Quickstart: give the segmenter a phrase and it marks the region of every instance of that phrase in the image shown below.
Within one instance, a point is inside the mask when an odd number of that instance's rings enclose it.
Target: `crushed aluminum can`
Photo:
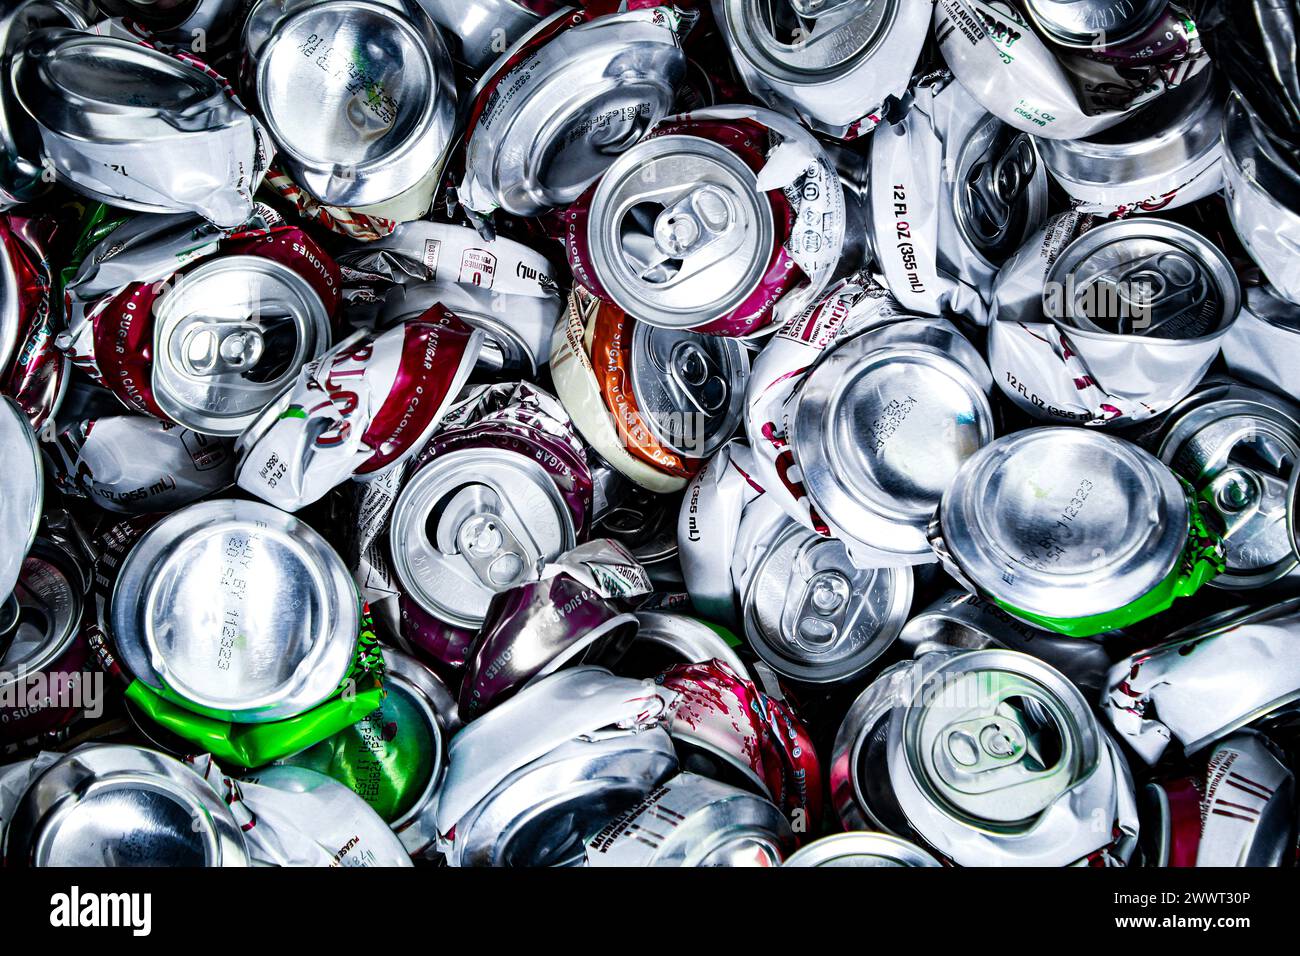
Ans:
[[[959,82],[928,82],[915,89],[913,106],[895,123],[879,127],[871,139],[869,243],[886,284],[908,312],[925,315],[959,315],[985,325],[997,270],[1046,220],[1049,180],[1033,138],[984,111]]]
[[[1022,9],[1051,42],[1075,49],[1096,51],[1138,40],[1152,28],[1168,7],[1167,0],[1024,0]]]
[[[929,5],[901,0],[869,0],[865,4],[846,0],[713,0],[712,9],[741,77],[752,94],[775,109],[791,114],[817,131],[846,140],[868,133],[879,123],[888,103],[906,94],[914,65],[929,34],[931,11]]]
[[[666,328],[737,337],[761,335],[778,322],[778,310],[798,311],[821,295],[841,260],[847,220],[843,186],[831,159],[813,136],[791,119],[763,108],[722,106],[666,118],[610,165],[595,184],[562,214],[563,234],[575,282],[641,321]]]
[[[754,682],[734,671],[722,660],[674,665],[654,679],[657,684],[672,694],[662,723],[674,741],[682,768],[762,794],[781,810],[799,835],[820,827],[823,805],[821,768],[809,732],[788,702],[763,692]]]
[[[910,842],[888,834],[857,831],[823,837],[804,847],[784,861],[783,866],[792,867],[937,867],[943,865],[926,851]]]
[[[772,802],[748,792],[694,773],[681,773],[655,788],[645,799],[609,823],[586,843],[585,859],[588,866],[705,867],[778,867],[793,848],[794,836],[783,814]]]
[[[138,216],[107,235],[87,256],[68,285],[69,330],[57,340],[74,365],[114,392],[126,406],[204,434],[232,437],[239,434],[294,381],[302,367],[328,349],[340,300],[341,277],[334,261],[300,228],[283,225],[257,226],[232,234],[215,234],[194,216]]]
[[[193,211],[224,229],[238,226],[254,214],[252,195],[265,171],[269,150],[259,123],[244,110],[224,79],[187,52],[167,52],[130,35],[99,35],[61,27],[32,32],[12,61],[13,90],[18,100],[39,126],[44,155],[60,180],[79,192],[117,207],[155,213]]]
[[[1295,632],[1300,623],[1300,599],[1293,598],[1268,607],[1222,612],[1171,634],[1166,641],[1116,664],[1108,676],[1108,689],[1101,701],[1101,710],[1120,736],[1147,764],[1155,764],[1175,737],[1187,754],[1195,754],[1236,730],[1300,697],[1300,655],[1295,654]]]
[[[412,0],[260,0],[250,12],[243,33],[245,85],[252,87],[269,135],[279,148],[283,166],[297,184],[322,203],[397,222],[418,219],[429,211],[453,135],[456,112],[456,90],[452,63],[439,31],[422,7]]]
[[[352,581],[340,558],[316,532],[300,520],[259,502],[227,499],[199,503],[172,513],[151,527],[135,542],[120,567],[110,600],[111,631],[118,656],[133,676],[167,699],[193,712],[238,723],[261,723],[299,715],[330,698],[353,672],[361,620],[360,604]]]
[[[0,555],[0,600],[9,595],[20,575],[23,561],[36,536],[42,513],[44,498],[44,472],[36,436],[23,413],[11,399],[4,397],[0,399],[0,455],[5,463],[6,480],[4,494],[0,496],[0,529],[3,533],[4,548]]]
[[[1060,45],[1067,33],[1059,29],[1048,33],[1057,46],[1040,37],[1021,10],[1005,0],[938,0],[935,6],[935,35],[945,62],[959,80],[984,107],[1010,125],[1040,137],[1078,139],[1115,125],[1130,111],[1162,95],[1208,66],[1209,60],[1194,22],[1173,5],[1167,5],[1136,38],[1094,49],[1092,37],[1103,23],[1078,23],[1077,39]],[[1059,10],[1076,15],[1085,3],[1026,0],[1040,10],[1035,22],[1050,23],[1042,14],[1050,7]],[[1070,43],[1082,43],[1084,49],[1069,49]]]
[[[1148,783],[1141,794],[1141,842],[1145,865],[1163,867],[1274,867],[1287,865],[1294,850],[1296,824],[1294,817],[1294,777],[1275,746],[1264,735],[1250,731],[1241,731],[1218,742],[1193,774]]]
[[[441,29],[452,44],[454,58],[476,74],[480,73],[534,28],[543,17],[552,14],[564,5],[554,0],[422,0],[421,6]]]
[[[668,113],[687,66],[681,43],[695,18],[669,5],[600,16],[566,7],[541,22],[499,56],[471,93],[465,119],[465,174],[456,191],[457,201],[470,212],[483,218],[498,208],[511,215],[526,216],[573,202],[625,150],[639,140],[648,128]]]
[[[1009,650],[933,652],[887,670],[854,701],[836,737],[831,775],[832,792],[841,821],[851,829],[879,829],[925,843],[943,857],[961,866],[1060,866],[1127,861],[1136,843],[1138,821],[1132,779],[1119,751],[1095,719],[1082,695],[1063,675],[1037,659]]]
[[[321,772],[299,766],[277,765],[258,770],[240,779],[230,778],[208,755],[186,758],[189,765],[224,800],[244,834],[251,862],[261,866],[368,867],[373,866],[408,867],[413,864],[402,843],[375,810],[345,785]]]
[[[86,12],[80,3],[60,0],[22,0],[8,5],[0,16],[0,66],[7,83],[4,95],[0,97],[0,210],[42,199],[50,190],[53,181],[47,176],[40,160],[40,130],[17,102],[9,83],[12,55],[30,32],[50,27],[87,28]]]
[[[1288,486],[1300,465],[1300,406],[1280,395],[1232,382],[1208,380],[1166,415],[1154,453],[1192,485],[1201,499],[1209,503],[1223,521],[1226,570],[1211,581],[1211,586],[1233,590],[1263,587],[1288,579],[1296,572],[1298,562],[1287,533]]]
[[[747,505],[764,495],[764,489],[755,480],[755,457],[747,445],[734,441],[724,447],[709,460],[687,489],[682,499],[677,528],[680,560],[685,587],[696,610],[709,619],[739,625],[736,594],[732,578],[732,564],[743,512]]]
[[[611,665],[611,669],[623,676],[638,677],[660,672],[678,663],[702,663],[719,659],[742,680],[753,681],[750,671],[737,652],[741,640],[720,626],[683,613],[672,613],[655,610],[638,610],[636,614],[638,625],[635,638],[624,653]]]
[[[95,0],[95,6],[111,17],[131,20],[163,42],[201,54],[210,49],[224,49],[237,32],[247,7],[245,0]]]
[[[451,740],[448,769],[436,808],[439,846],[450,866],[580,865],[585,859],[584,843],[608,823],[678,771],[678,764],[670,737],[658,724],[666,704],[664,693],[651,682],[617,678],[599,667],[574,667],[551,674],[464,728]]]
[[[1116,656],[1104,640],[1067,637],[1033,627],[1018,620],[986,598],[954,589],[908,620],[898,638],[899,643],[917,655],[944,648],[967,650],[998,648],[1017,651],[1039,658],[1063,674],[1091,700],[1096,700],[1106,686],[1106,678]]]
[[[1229,97],[1223,123],[1224,160],[1223,165],[1224,189],[1233,226],[1238,237],[1278,293],[1291,302],[1300,303],[1300,272],[1295,265],[1300,249],[1300,174],[1288,158],[1294,151],[1253,116],[1249,107],[1238,93]]]
[[[55,346],[57,334],[62,327],[63,317],[56,301],[54,272],[49,251],[50,240],[57,236],[59,228],[50,217],[9,214],[0,215],[0,385],[24,412],[34,428],[40,428],[57,412],[68,386],[70,364]]]
[[[422,316],[378,333],[358,332],[302,367],[293,383],[252,422],[236,442],[238,486],[285,510],[297,510],[314,502],[348,478],[371,479],[408,461],[421,449],[472,370],[483,335],[438,304]]]
[[[117,415],[75,422],[60,430],[49,452],[56,482],[63,494],[87,499],[108,511],[131,514],[171,511],[229,487],[234,481],[234,457],[232,443],[143,415]]]
[[[553,333],[563,307],[551,264],[543,255],[516,241],[500,236],[486,241],[468,227],[422,221],[400,224],[392,234],[337,257],[350,286],[362,283],[365,295],[380,303],[377,324],[384,327],[420,315],[438,301],[470,325],[486,333],[477,368],[532,377],[547,363]],[[349,316],[355,322],[364,297],[362,288],[347,294],[352,306]]]
[[[398,592],[402,636],[408,645],[452,668],[463,666],[495,594],[537,579],[544,565],[572,548],[591,525],[591,478],[581,446],[557,400],[529,383],[477,387],[451,407],[441,427],[418,456],[408,478],[393,500],[366,507],[372,530],[386,520],[391,590]],[[374,574],[381,560],[366,556],[362,561]],[[382,486],[377,496],[390,497]]]
[[[930,542],[949,573],[968,590],[990,599],[1009,614],[1034,626],[1083,638],[1133,624],[1169,608],[1176,599],[1190,596],[1224,570],[1223,541],[1209,526],[1190,488],[1157,458],[1137,446],[1094,430],[1058,427],[1029,429],[997,440],[967,460],[946,492],[930,529]]]
[[[621,544],[647,571],[656,585],[670,579],[675,585],[680,583],[676,527],[681,497],[674,494],[654,494],[626,477],[589,451],[588,457],[593,477],[593,520],[591,538],[610,538]]]
[[[925,531],[943,493],[964,461],[993,439],[995,423],[989,399],[993,378],[979,353],[946,319],[901,319],[861,333],[824,352],[800,384],[789,420],[790,448],[812,510],[836,538],[842,540],[855,563],[869,568],[934,562]]]
[[[1036,142],[1042,162],[1055,181],[1075,200],[1076,208],[1084,212],[1116,217],[1167,210],[1193,203],[1218,191],[1222,185],[1222,124],[1225,87],[1209,67],[1146,106],[1137,109],[1115,126],[1089,137],[1070,140],[1043,138]]]
[[[903,627],[912,601],[913,577],[910,567],[861,568],[854,564],[843,542],[808,529],[785,516],[769,496],[757,498],[741,513],[731,572],[741,606],[740,615],[748,643],[763,662],[779,674],[798,681],[819,684],[843,682],[861,673],[889,648]]]
[[[19,800],[4,831],[4,864],[19,867],[187,866],[240,867],[250,864],[249,847],[229,807],[199,774],[178,760],[140,747],[116,744],[86,744],[59,758],[33,778]]]
[[[105,705],[102,675],[98,673],[82,624],[88,586],[87,567],[68,548],[49,538],[37,538],[23,562],[13,596],[18,609],[12,632],[0,641],[9,645],[0,656],[0,752],[58,742],[83,715],[100,716]]]
[[[735,433],[741,423],[741,409],[749,367],[749,352],[737,341],[657,327],[638,321],[619,308],[576,288],[570,299],[567,321],[557,324],[552,341],[551,371],[558,395],[581,433],[602,460],[649,491],[664,493],[679,490],[700,468],[703,461]]]
[[[1288,395],[1300,397],[1300,304],[1286,300],[1273,287],[1265,285],[1248,289],[1239,317],[1222,341],[1223,359],[1233,376],[1257,386]]]
[[[539,579],[501,591],[492,599],[477,638],[470,649],[458,698],[458,711],[463,721],[470,722],[543,677],[563,667],[598,658],[607,648],[625,646],[638,626],[636,616],[622,608],[630,598],[647,593],[651,584],[643,569],[616,543],[596,539],[565,553],[542,568]]]
[[[999,387],[1018,407],[1036,418],[1090,425],[1126,424],[1158,415],[1187,395],[1209,369],[1240,310],[1241,289],[1226,255],[1204,237],[1181,224],[1149,217],[1109,222],[1075,233],[1080,222],[1072,213],[1055,221],[1004,265],[994,296],[995,313],[989,335],[989,363]],[[1035,289],[1030,299],[1022,299],[1023,290]]]
[[[460,725],[453,696],[433,672],[413,658],[391,648],[383,648],[385,697],[380,707],[353,726],[280,762],[324,773],[350,788],[384,818],[413,859],[430,852],[437,835],[434,826],[436,796],[445,768],[446,743]]]

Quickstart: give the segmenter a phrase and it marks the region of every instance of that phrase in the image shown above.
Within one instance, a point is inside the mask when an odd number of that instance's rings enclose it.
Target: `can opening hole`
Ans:
[[[1014,696],[1003,700],[997,709],[998,713],[1015,722],[1023,730],[1026,750],[1023,762],[1027,769],[1040,772],[1052,769],[1060,763],[1064,750],[1064,738],[1057,721],[1037,699],[1021,696]]]
[[[661,284],[671,281],[681,270],[683,260],[661,250],[661,240],[680,243],[687,249],[698,237],[688,240],[689,227],[684,223],[669,223],[656,228],[665,206],[656,202],[642,202],[634,205],[626,213],[619,227],[620,247],[631,271],[642,280],[654,284]]]

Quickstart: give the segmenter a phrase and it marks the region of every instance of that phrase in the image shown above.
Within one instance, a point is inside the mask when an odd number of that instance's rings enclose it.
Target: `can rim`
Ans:
[[[1053,42],[1072,49],[1097,51],[1099,37],[1105,37],[1106,41],[1103,48],[1122,45],[1141,36],[1153,26],[1167,7],[1166,0],[1144,0],[1144,8],[1139,11],[1140,15],[1132,17],[1126,28],[1113,37],[1106,34],[1105,29],[1070,29],[1047,17],[1037,9],[1038,0],[1027,0],[1020,6],[1036,27]]]
[[[8,503],[15,502],[21,511],[27,513],[27,519],[5,551],[5,559],[0,564],[0,596],[9,596],[20,576],[22,564],[35,541],[43,513],[44,497],[44,465],[37,437],[26,416],[13,399],[6,395],[0,398],[0,447],[19,443],[29,452],[32,465],[31,470],[21,469],[27,458],[6,464],[9,479],[3,498],[7,509]],[[29,501],[19,502],[24,484],[28,486]]]
[[[777,43],[775,37],[759,29],[751,8],[753,0],[714,0],[714,8],[723,10],[725,34],[734,40],[731,52],[764,78],[795,87],[834,87],[844,82],[848,73],[876,54],[898,22],[900,10],[900,0],[873,0],[889,6],[868,40],[843,61],[818,68],[805,69],[782,62],[772,50],[786,45]]]
[[[80,621],[87,603],[83,591],[86,583],[84,572],[67,552],[50,539],[36,538],[23,561],[35,557],[54,565],[67,579],[71,587],[71,603],[74,609],[69,621],[69,625],[64,632],[43,643],[37,656],[33,660],[25,661],[21,669],[16,671],[10,669],[6,660],[8,649],[0,653],[0,698],[6,689],[12,687],[38,673],[43,673],[60,659],[65,652],[77,641],[80,633]]]
[[[785,860],[783,866],[806,867],[820,867],[839,859],[864,856],[891,861],[889,865],[907,867],[939,867],[943,865],[927,851],[914,843],[892,834],[870,831],[852,831],[824,836],[808,844]]]

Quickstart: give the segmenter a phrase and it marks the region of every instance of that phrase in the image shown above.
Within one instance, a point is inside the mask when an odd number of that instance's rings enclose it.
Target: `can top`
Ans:
[[[837,79],[875,52],[897,17],[901,0],[723,0],[719,5],[725,15],[727,31],[736,44],[732,51],[758,71],[783,82],[794,84],[814,84]]]
[[[576,533],[571,515],[557,487],[541,465],[522,454],[504,449],[474,448],[439,454],[413,474],[400,494],[391,514],[389,536],[394,572],[406,594],[428,612],[452,625],[476,630],[483,624],[491,596],[534,579],[543,564],[576,545]]]
[[[361,619],[356,589],[342,561],[317,532],[297,518],[261,502],[227,499],[201,502],[172,513],[145,532],[125,558],[112,594],[111,620],[116,649],[134,677],[196,711],[236,722],[256,723],[297,715],[323,701],[339,687],[353,665]]]
[[[363,207],[390,200],[418,184],[441,159],[451,140],[457,105],[452,63],[441,36],[424,11],[413,4],[364,0],[330,0],[292,10],[275,22],[264,42],[248,48],[257,61],[256,96],[268,129],[298,183],[323,202],[343,207]],[[245,37],[254,38],[254,22],[252,18]]]
[[[1220,146],[1226,86],[1217,82],[1214,69],[1205,68],[1106,129],[1083,139],[1034,138],[1044,163],[1055,176],[1068,182],[1100,187],[1174,173]]]
[[[169,418],[197,432],[221,436],[236,436],[293,381],[302,365],[328,348],[330,333],[328,310],[308,281],[286,265],[260,256],[238,255],[207,260],[185,274],[155,302],[154,398]]]
[[[609,167],[611,159],[639,139],[652,125],[668,113],[686,69],[685,57],[675,32],[645,20],[638,10],[635,16],[607,15],[579,24],[555,36],[516,65],[519,55],[537,33],[551,26],[554,19],[575,15],[567,8],[544,22],[498,59],[499,68],[486,73],[469,98],[474,102],[513,70],[528,69],[500,107],[494,103],[502,88],[490,92],[483,115],[471,131],[465,160],[471,174],[482,179],[502,208],[511,215],[526,216],[574,202]]]
[[[1152,26],[1167,7],[1167,0],[1025,0],[1024,9],[1036,25],[1052,40],[1066,46],[1095,49],[1115,46],[1136,38]]]
[[[1028,655],[998,649],[954,654],[919,681],[908,704],[896,710],[890,726],[895,755],[904,760],[920,794],[944,814],[966,824],[1007,832],[1029,828],[1070,789],[1095,770],[1104,753],[1102,735],[1081,693],[1055,669]],[[922,811],[906,787],[899,794],[908,817],[923,835]],[[891,758],[891,778],[896,764]]]
[[[825,538],[788,519],[774,538],[750,576],[743,597],[745,633],[757,655],[775,671],[793,679],[816,683],[842,681],[862,671],[890,646],[901,630],[911,603],[913,581],[910,568],[859,569],[852,564],[841,540]]]
[[[604,174],[592,197],[588,222],[588,244],[597,278],[617,304],[637,320],[670,328],[692,328],[724,315],[744,301],[760,282],[767,268],[776,242],[771,204],[758,187],[756,175],[739,157],[719,143],[694,135],[670,134],[643,141],[620,156]]]
[[[924,529],[961,464],[994,436],[993,414],[986,393],[992,378],[975,348],[954,331],[919,320],[905,321],[858,335],[827,353],[801,385],[792,428],[792,445],[808,495],[820,514],[839,529],[873,547],[902,554],[928,553]]]
[[[86,583],[82,571],[62,548],[47,539],[37,538],[23,563],[19,580],[14,590],[18,613],[10,645],[0,655],[0,687],[21,682],[31,675],[40,673],[57,661],[77,638],[81,623]]]
[[[1001,266],[1042,224],[1046,217],[1048,190],[1047,175],[1040,157],[1040,148],[1030,136],[989,115],[973,129],[958,151],[951,192],[955,222],[970,248],[990,267]]]
[[[1236,274],[1224,253],[1191,228],[1169,221],[1141,217],[1107,222],[1081,235],[1062,252],[1047,274],[1044,300],[1048,316],[1082,336],[1123,334],[1143,336],[1147,340],[1175,344],[1204,342],[1225,334],[1240,310],[1241,293]]]
[[[1188,537],[1190,517],[1188,498],[1177,477],[1155,457],[1128,442],[1095,431],[1068,427],[1037,427],[1006,436],[985,447],[966,462],[943,497],[939,513],[943,542],[955,564],[977,587],[1012,607],[1056,618],[1091,616],[1120,608],[1147,594],[1176,567]]]
[[[42,461],[36,437],[26,417],[14,401],[6,396],[0,402],[0,453],[5,463],[5,489],[0,498],[0,528],[3,532],[4,550],[0,555],[0,597],[8,596],[19,578],[24,559],[35,538],[41,516],[44,490]]]
[[[749,354],[744,345],[735,339],[707,336],[685,330],[665,329],[636,321],[633,332],[630,369],[633,391],[642,420],[658,442],[679,455],[703,460],[734,435],[742,420],[745,389],[749,370]]]
[[[1232,385],[1189,400],[1173,412],[1163,430],[1157,456],[1186,479],[1214,506],[1224,521],[1227,570],[1214,579],[1215,586],[1230,588],[1260,587],[1280,579],[1296,568],[1297,560],[1287,533],[1288,488],[1300,462],[1300,407],[1282,397],[1248,386]]]
[[[13,865],[51,866],[244,866],[249,862],[244,837],[229,808],[203,778],[175,759],[141,747],[116,744],[85,744],[59,759],[33,780],[22,795],[5,831],[4,856]]]
[[[929,853],[911,842],[888,834],[858,831],[835,834],[818,839],[799,850],[785,861],[784,866],[801,867],[937,867],[943,865]]]

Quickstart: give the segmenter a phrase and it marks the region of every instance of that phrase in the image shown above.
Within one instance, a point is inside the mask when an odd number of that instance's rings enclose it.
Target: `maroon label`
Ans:
[[[373,473],[401,458],[420,442],[433,425],[465,360],[473,329],[440,304],[434,306],[419,319],[405,323],[404,339],[399,364],[389,394],[373,417],[363,437],[364,444],[375,451],[357,471],[359,475]]]
[[[11,293],[16,294],[18,318],[15,354],[10,357],[8,368],[0,369],[0,387],[17,401],[35,429],[49,417],[60,394],[67,366],[62,355],[53,344],[58,319],[52,305],[52,269],[46,251],[56,230],[54,218],[47,216],[29,217],[14,215],[0,216],[0,254],[8,259],[15,281]]]
[[[417,654],[432,661],[440,672],[452,673],[464,668],[477,632],[450,625],[430,614],[404,594],[399,597],[399,610],[403,638]]]

